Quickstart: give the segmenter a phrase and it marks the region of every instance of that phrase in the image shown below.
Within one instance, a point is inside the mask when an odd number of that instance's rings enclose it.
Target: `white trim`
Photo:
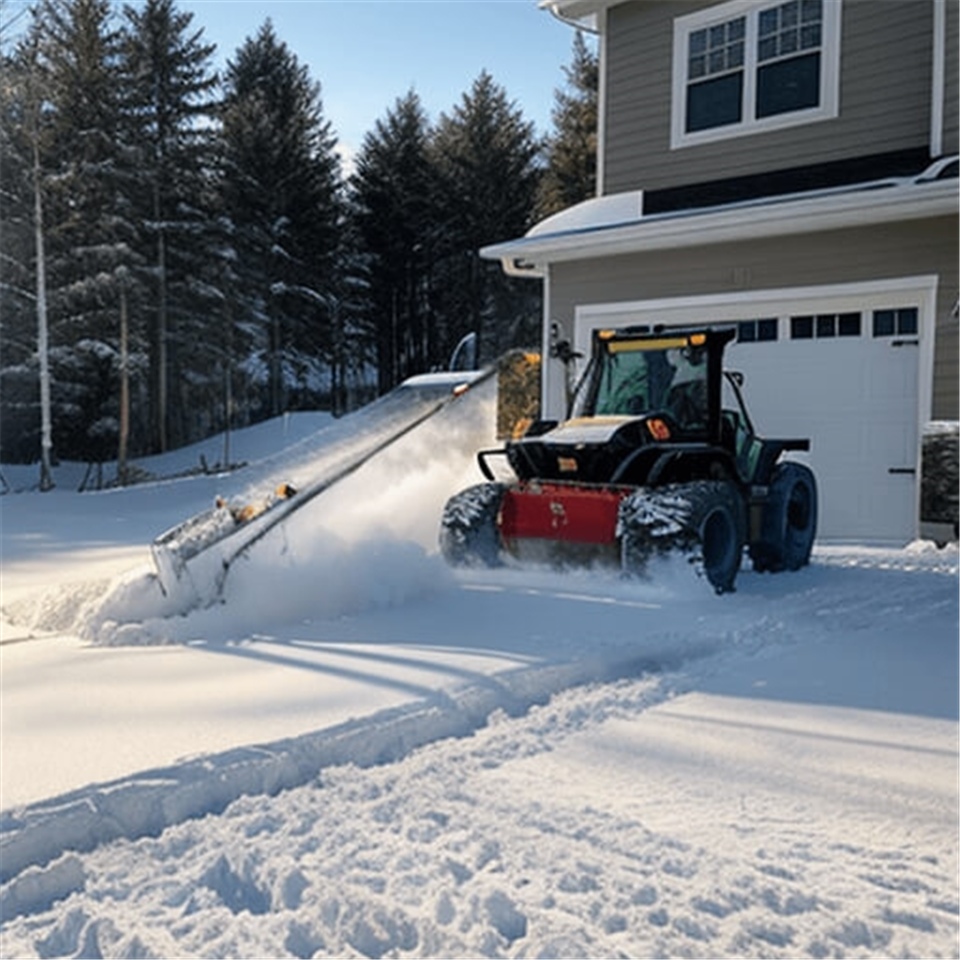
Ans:
[[[932,41],[933,47],[931,90],[930,129],[930,157],[935,158],[941,155],[943,151],[944,103],[945,97],[946,0],[933,0],[933,32]]]
[[[840,58],[842,9],[842,0],[824,0],[820,54],[820,103],[817,107],[789,112],[758,119],[753,115],[756,107],[756,78],[760,64],[757,60],[757,23],[761,10],[781,4],[784,0],[771,0],[761,8],[755,0],[731,0],[725,3],[674,19],[673,36],[670,149],[675,149],[711,143],[836,118],[839,114]],[[746,16],[745,54],[743,67],[744,85],[742,105],[743,116],[740,122],[694,132],[686,132],[687,44],[689,33],[711,24],[729,21],[740,16]]]
[[[605,6],[589,3],[575,2],[571,3],[567,0],[541,0],[538,4],[539,9],[546,10],[559,21],[578,30],[585,30],[592,33],[598,32],[598,22],[605,11]]]
[[[921,330],[929,330],[930,364],[926,393],[932,394],[933,333],[936,321],[936,293],[940,277],[934,274],[889,279],[822,285],[729,292],[682,297],[576,305],[574,315],[574,349],[589,357],[591,330],[637,319],[638,314],[656,312],[657,321],[668,325],[702,323],[707,312],[712,322],[723,323],[763,316],[795,314],[810,310],[811,300],[830,301],[830,308],[813,312],[845,312],[864,309],[865,301],[878,300],[878,305],[884,307],[919,306]],[[930,402],[928,398],[926,419],[929,419]]]
[[[912,181],[876,185],[871,189],[846,189],[803,196],[759,201],[646,217],[629,223],[599,224],[591,228],[522,238],[481,248],[481,257],[501,260],[506,273],[522,276],[541,276],[544,264],[642,252],[793,235],[951,215],[957,213],[957,184],[955,179]]]
[[[548,393],[548,383],[551,379],[548,373],[548,367],[555,362],[551,354],[552,324],[550,317],[551,290],[550,275],[548,270],[543,280],[542,299],[542,324],[541,353],[540,402],[541,418],[546,415],[542,412],[547,410],[550,405]]]
[[[888,279],[819,285],[763,289],[645,300],[584,304],[576,306],[577,315],[596,314],[614,315],[639,309],[654,310],[678,308],[685,310],[699,309],[707,305],[724,309],[733,308],[730,318],[735,316],[736,309],[746,304],[753,309],[758,305],[765,305],[774,301],[789,305],[807,302],[812,298],[838,300],[838,310],[843,310],[866,295],[876,295],[888,298],[892,296],[898,301],[890,306],[901,306],[899,294],[904,290],[913,291],[934,292],[939,279],[937,274],[927,274]]]

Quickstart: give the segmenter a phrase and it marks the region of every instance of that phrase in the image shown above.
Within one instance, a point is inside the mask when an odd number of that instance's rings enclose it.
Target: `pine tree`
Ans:
[[[146,0],[141,6],[124,8],[125,24],[121,53],[124,87],[125,136],[137,162],[124,188],[139,227],[138,248],[142,258],[140,312],[150,319],[140,353],[148,355],[152,450],[162,450],[196,438],[199,424],[187,422],[190,411],[207,411],[212,402],[202,389],[218,360],[197,346],[209,342],[205,334],[224,297],[218,287],[200,279],[213,273],[215,240],[210,182],[218,105],[212,94],[218,81],[210,63],[216,47],[202,42],[202,31],[191,29],[193,15],[176,10],[173,0]]]
[[[522,235],[532,225],[535,197],[541,170],[538,165],[539,147],[532,126],[487,72],[483,72],[450,115],[441,115],[434,142],[442,241],[442,258],[438,266],[438,312],[447,350],[451,350],[464,334],[477,332],[481,360],[491,359],[510,346],[539,341],[539,294],[534,285],[505,276],[498,264],[480,260],[479,251],[484,245]]]
[[[574,37],[572,63],[564,68],[568,88],[555,91],[552,115],[554,130],[547,143],[547,167],[538,193],[537,208],[538,220],[590,198],[596,194],[598,84],[599,72],[597,55],[589,49],[579,30]]]
[[[225,173],[223,190],[224,210],[233,225],[237,263],[239,323],[251,336],[266,384],[266,414],[276,415],[289,407],[292,393],[317,389],[322,357],[329,363],[331,352],[331,318],[335,309],[332,268],[335,261],[340,203],[339,165],[329,124],[324,120],[319,87],[285,45],[278,41],[269,19],[254,38],[247,40],[227,67],[223,123]]]
[[[46,80],[45,105],[48,127],[40,164],[44,177],[44,229],[49,265],[51,358],[54,378],[54,406],[61,454],[100,462],[116,454],[119,426],[119,341],[123,277],[135,259],[133,250],[134,228],[124,208],[121,186],[123,160],[119,97],[121,82],[118,64],[119,41],[108,0],[43,0],[36,12],[40,64]]]
[[[419,98],[412,90],[369,132],[357,157],[355,173],[351,181],[352,217],[366,261],[366,311],[376,341],[379,390],[385,392],[407,376],[429,370],[440,361],[429,305],[430,267],[436,230],[431,201],[433,174],[429,153],[430,129]]]

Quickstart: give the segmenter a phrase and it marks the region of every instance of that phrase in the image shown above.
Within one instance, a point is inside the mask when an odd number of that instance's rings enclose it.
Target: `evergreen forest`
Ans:
[[[537,220],[595,194],[597,58],[580,33],[574,35],[571,59],[554,93],[553,127],[541,136],[491,74],[483,72],[438,119],[430,119],[413,89],[399,96],[367,134],[348,172],[337,155],[337,134],[324,114],[320,84],[267,21],[216,71],[216,48],[172,0],[143,0],[122,7],[107,0],[42,0],[14,14],[0,3],[0,461],[38,464],[40,489],[52,486],[50,467],[60,459],[117,464],[116,483],[129,482],[129,462],[295,409],[328,409],[338,415],[385,392],[411,375],[445,368],[461,338],[474,333],[481,363],[511,347],[540,343],[541,285],[507,276],[478,253],[484,245],[523,235]]]

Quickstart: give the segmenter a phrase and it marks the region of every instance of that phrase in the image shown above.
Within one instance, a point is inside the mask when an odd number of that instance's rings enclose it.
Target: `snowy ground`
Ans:
[[[899,551],[824,545],[806,571],[774,577],[742,572],[736,594],[716,598],[682,566],[665,566],[649,583],[627,583],[605,574],[509,570],[452,574],[435,556],[436,524],[445,495],[476,479],[469,452],[489,440],[490,393],[478,389],[313,503],[230,575],[221,605],[179,617],[136,608],[135,583],[155,535],[223,494],[238,496],[282,478],[303,482],[336,450],[380,429],[388,410],[335,422],[306,413],[235,436],[231,459],[251,461],[244,470],[79,496],[63,467],[54,493],[3,496],[0,809],[0,952],[4,957],[619,956],[958,956],[958,550],[918,543]],[[194,449],[144,466],[163,476],[199,461]],[[2,468],[14,489],[30,484],[23,470]]]

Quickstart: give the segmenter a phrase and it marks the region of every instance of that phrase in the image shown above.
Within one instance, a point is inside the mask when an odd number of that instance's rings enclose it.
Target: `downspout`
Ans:
[[[930,158],[936,158],[943,154],[943,139],[945,80],[946,9],[946,0],[933,0],[933,45],[930,122]]]
[[[605,188],[605,151],[607,112],[606,106],[607,94],[606,66],[607,62],[607,11],[605,7],[598,15],[602,20],[599,32],[598,69],[597,139],[596,172],[596,197],[604,196]]]

